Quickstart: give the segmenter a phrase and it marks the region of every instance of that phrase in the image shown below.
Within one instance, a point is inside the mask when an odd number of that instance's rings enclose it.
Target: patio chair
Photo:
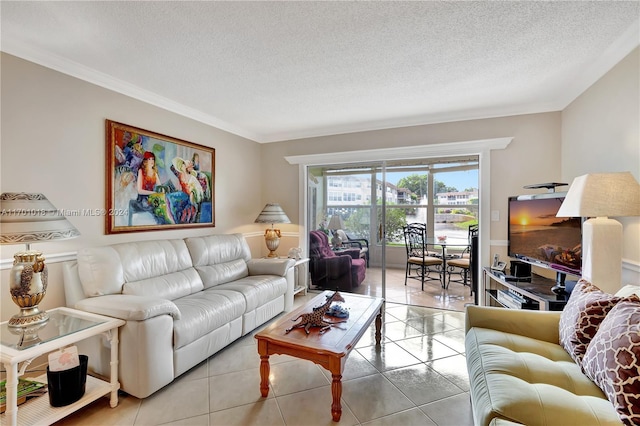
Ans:
[[[416,279],[421,281],[421,288],[424,292],[424,281],[436,280],[439,281],[444,285],[443,277],[441,277],[442,259],[434,256],[429,256],[427,248],[426,227],[421,224],[410,224],[403,227],[407,256],[405,275],[405,286],[409,278]],[[434,278],[429,275],[434,272],[438,274],[438,278]],[[411,275],[412,270],[417,274]]]
[[[449,259],[447,262],[447,272],[448,280],[446,285],[447,289],[451,281],[461,283],[465,286],[470,286],[472,295],[474,291],[474,287],[470,281],[469,283],[469,273],[471,269],[473,252],[471,249],[471,243],[473,238],[478,236],[478,225],[470,225],[468,232],[469,244],[460,257]],[[451,275],[458,272],[461,276],[461,279],[452,279]]]

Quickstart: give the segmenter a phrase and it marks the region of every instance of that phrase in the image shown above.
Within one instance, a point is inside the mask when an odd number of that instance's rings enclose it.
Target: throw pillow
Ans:
[[[588,347],[583,359],[583,369],[586,375],[594,381],[603,391],[616,409],[622,421],[626,424],[640,425],[640,299],[620,301],[607,315]]]
[[[590,341],[597,332],[598,327],[608,313],[622,298],[604,292],[587,280],[581,279],[576,285],[561,315],[559,327],[560,344],[579,365]]]

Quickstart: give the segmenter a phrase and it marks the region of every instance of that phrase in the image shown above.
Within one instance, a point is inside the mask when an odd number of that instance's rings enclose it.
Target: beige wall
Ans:
[[[216,227],[185,231],[146,232],[108,236],[104,234],[104,217],[71,217],[71,221],[82,234],[79,238],[58,243],[34,244],[33,247],[53,256],[57,253],[74,252],[80,247],[111,244],[124,241],[158,239],[233,232],[240,232],[259,235],[251,245],[257,256],[262,251],[261,227],[252,223],[264,205],[260,185],[262,174],[261,148],[259,144],[150,105],[3,53],[1,59],[1,111],[0,188],[2,192],[42,192],[60,209],[92,209],[105,207],[105,119],[110,119],[211,147],[216,148],[215,199]],[[45,309],[64,304],[60,264],[51,262],[48,294],[42,303]],[[0,273],[1,320],[7,320],[17,309],[8,296],[8,271],[4,268]],[[25,246],[3,246],[0,250],[0,258],[6,260]]]
[[[448,123],[338,135],[267,144],[263,148],[263,171],[272,177],[268,183],[263,184],[264,198],[276,198],[289,208],[287,212],[297,224],[303,222],[298,216],[299,193],[298,188],[298,165],[288,165],[283,156],[289,156],[413,146],[504,137],[515,138],[504,151],[492,151],[490,176],[491,186],[491,210],[499,211],[500,221],[491,223],[489,234],[492,246],[484,263],[488,262],[489,254],[498,253],[505,259],[507,254],[506,240],[507,236],[507,196],[537,192],[523,189],[523,185],[553,181],[560,179],[560,112],[553,112],[482,120]]]
[[[251,141],[3,53],[1,59],[1,77],[0,190],[4,192],[23,191],[44,193],[60,209],[104,208],[104,168],[105,158],[104,119],[110,119],[216,148],[216,227],[212,229],[139,233],[109,236],[104,235],[104,217],[74,217],[70,220],[82,232],[82,237],[66,242],[33,245],[49,254],[73,252],[79,247],[110,244],[124,241],[182,237],[215,233],[242,232],[248,235],[254,256],[266,254],[261,234],[264,227],[252,223],[265,202],[280,202],[293,224],[280,226],[284,234],[280,254],[296,245],[300,227],[298,185],[298,167],[286,163],[285,156],[421,145],[512,136],[514,141],[503,151],[493,151],[491,155],[491,210],[500,211],[500,221],[490,223],[491,252],[506,256],[506,222],[507,196],[535,192],[522,189],[523,185],[563,179],[569,183],[574,176],[593,171],[631,171],[639,179],[639,62],[637,49],[569,106],[565,111],[355,133],[260,145]],[[636,265],[640,264],[639,225],[636,219],[625,221],[625,254],[627,270],[636,268],[631,282],[638,278]],[[50,266],[49,292],[42,305],[46,309],[64,304],[60,266],[55,263]],[[7,319],[17,310],[8,297],[7,268],[0,271],[0,320]],[[0,247],[0,259],[7,260],[21,246]]]
[[[609,72],[574,101],[562,113],[562,178],[570,182],[576,177],[587,173],[629,171],[640,181],[640,48],[636,48]],[[623,283],[639,283],[640,267],[640,218],[620,218],[624,234],[623,259]]]
[[[283,160],[284,156],[302,155],[399,147],[513,136],[513,141],[504,151],[492,151],[490,180],[491,198],[490,211],[499,210],[500,220],[490,224],[491,252],[506,257],[506,232],[507,197],[511,195],[541,192],[536,190],[524,190],[522,185],[554,181],[571,182],[574,177],[588,172],[631,171],[640,180],[640,64],[639,49],[636,49],[561,112],[537,114],[410,127],[313,138],[269,144],[263,147],[264,173],[272,176],[271,180],[263,185],[263,197],[278,198],[283,205],[289,206],[290,215],[297,215],[298,210],[292,211],[300,202],[298,192],[298,166],[289,165]],[[640,218],[622,218],[625,235],[624,244],[623,283],[640,283]],[[297,216],[295,222],[302,223],[302,219]],[[568,190],[567,186],[558,190]]]

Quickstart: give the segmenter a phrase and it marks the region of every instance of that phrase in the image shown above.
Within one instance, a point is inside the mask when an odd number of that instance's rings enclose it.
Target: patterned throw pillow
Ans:
[[[586,375],[594,381],[603,391],[616,409],[621,419],[625,424],[634,425],[640,424],[640,299],[620,301],[609,313],[600,326],[596,334],[589,345],[583,359],[583,369]]]
[[[622,298],[604,292],[587,280],[581,279],[576,285],[561,315],[559,327],[560,344],[579,365],[590,341],[596,333],[600,324],[609,312]]]

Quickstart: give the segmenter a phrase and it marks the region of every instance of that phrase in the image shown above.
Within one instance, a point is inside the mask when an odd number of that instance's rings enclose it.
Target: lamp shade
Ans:
[[[78,237],[80,233],[43,194],[35,193],[2,193],[0,197],[0,244],[26,244],[57,240],[63,240]]]
[[[575,178],[556,216],[561,217],[609,217],[640,216],[640,185],[629,171],[618,173],[600,173],[583,175]]]
[[[279,204],[275,203],[270,203],[265,205],[265,206],[257,218],[256,217],[255,223],[268,223],[272,224],[277,223],[291,223],[289,218]]]
[[[0,244],[26,244],[26,250],[14,254],[14,259],[9,278],[9,290],[13,302],[20,307],[20,312],[9,319],[8,326],[13,333],[21,335],[20,346],[35,343],[39,339],[36,332],[49,322],[49,315],[37,307],[46,295],[48,273],[42,253],[37,250],[30,250],[30,243],[70,239],[78,236],[79,232],[65,217],[42,193],[2,193],[0,197]]]
[[[330,220],[328,225],[328,229],[333,230],[345,229],[344,228],[344,223],[341,216],[335,215],[333,215]]]

